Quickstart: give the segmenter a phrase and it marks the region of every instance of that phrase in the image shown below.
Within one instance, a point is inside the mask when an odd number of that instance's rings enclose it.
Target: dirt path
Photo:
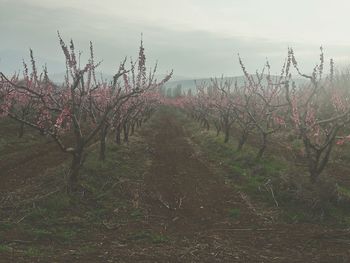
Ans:
[[[239,195],[226,185],[223,178],[214,175],[206,164],[200,160],[189,143],[184,131],[178,122],[173,116],[169,116],[165,114],[160,116],[157,121],[155,133],[151,134],[149,141],[151,142],[153,155],[153,164],[145,179],[147,193],[149,198],[147,200],[151,207],[152,213],[161,215],[170,219],[174,222],[169,225],[168,231],[172,231],[183,234],[190,233],[194,231],[205,231],[213,227],[218,228],[223,225],[231,224],[230,211],[236,211],[240,216],[246,219],[240,223],[246,225],[254,224],[257,228],[263,221],[246,208]]]
[[[126,174],[123,181],[116,182],[116,190],[120,196],[112,195],[115,202],[108,205],[108,213],[93,225],[86,225],[83,233],[67,244],[51,242],[54,252],[48,261],[44,256],[35,261],[28,257],[16,262],[106,262],[131,263],[142,262],[147,263],[186,262],[246,262],[250,263],[263,262],[322,262],[327,263],[350,262],[350,232],[342,229],[328,228],[315,224],[278,224],[271,222],[249,198],[226,184],[224,178],[215,172],[215,168],[201,159],[182,123],[172,111],[162,110],[154,116],[147,128],[143,128],[141,141],[147,145],[145,152],[151,162],[144,174],[144,179]],[[33,148],[36,154],[24,156],[20,164],[10,169],[0,163],[3,184],[0,189],[19,190],[30,184],[31,177],[41,182],[37,175],[63,161],[65,157],[57,151],[51,151],[51,147]],[[78,256],[72,253],[84,247],[86,251]],[[0,258],[0,262],[15,262],[9,258]],[[125,209],[118,210],[121,205],[117,202],[125,202]],[[131,154],[128,158],[136,162],[138,158]],[[42,242],[30,240],[29,246]],[[139,156],[144,154],[138,149]],[[124,219],[123,212],[127,215]]]
[[[149,151],[152,156],[152,164],[145,176],[145,188],[141,197],[143,206],[147,209],[146,222],[129,227],[127,231],[141,231],[145,229],[153,233],[166,237],[168,241],[155,244],[145,242],[134,245],[127,244],[122,248],[118,245],[111,245],[110,249],[119,256],[113,257],[118,262],[350,262],[350,233],[342,230],[324,228],[317,225],[296,224],[292,225],[271,223],[254,210],[254,205],[250,204],[248,200],[228,186],[220,176],[214,174],[205,162],[200,160],[193,149],[179,120],[169,112],[162,112],[154,122],[153,128],[144,133],[150,143]]]

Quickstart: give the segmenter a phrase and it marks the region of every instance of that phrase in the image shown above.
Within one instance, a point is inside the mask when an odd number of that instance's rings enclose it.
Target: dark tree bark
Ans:
[[[221,126],[219,122],[215,121],[214,124],[215,124],[216,132],[216,136],[220,136],[219,135],[221,131]]]
[[[67,192],[70,193],[76,192],[78,188],[78,181],[80,169],[83,164],[84,160],[84,144],[82,140],[80,140],[76,148],[72,153],[72,160],[70,168],[68,175],[68,179]]]
[[[24,134],[24,127],[25,125],[22,121],[19,126],[18,137],[18,138],[22,138]]]
[[[99,159],[100,161],[104,161],[106,157],[106,140],[108,132],[108,124],[103,124],[100,131],[100,150]]]
[[[135,122],[133,122],[131,126],[131,130],[130,135],[133,136],[135,131]]]
[[[249,134],[247,131],[242,131],[242,133],[237,146],[237,151],[241,151],[243,148],[243,147],[245,144],[248,138]]]
[[[119,146],[121,143],[121,128],[119,124],[116,128],[115,133],[115,141]]]
[[[261,159],[267,147],[267,140],[268,134],[266,133],[262,133],[261,144],[260,148],[257,154],[256,159],[259,160]]]
[[[129,142],[129,125],[125,122],[123,125],[123,132],[124,138],[124,142]]]

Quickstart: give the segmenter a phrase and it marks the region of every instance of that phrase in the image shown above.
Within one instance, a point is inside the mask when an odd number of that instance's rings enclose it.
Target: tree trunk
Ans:
[[[72,193],[76,191],[78,188],[78,180],[80,169],[83,163],[83,148],[79,149],[75,152],[74,151],[70,169],[68,175],[68,180],[67,191],[68,193]]]
[[[231,124],[229,120],[229,116],[227,115],[226,114],[223,118],[223,122],[224,134],[225,135],[224,139],[224,143],[227,143],[229,141],[230,137],[230,132]]]
[[[225,125],[225,132],[224,143],[227,143],[229,140],[230,131],[230,127],[227,125]]]
[[[243,132],[239,140],[237,148],[237,151],[241,151],[248,138],[248,134],[245,132]]]
[[[131,131],[130,135],[133,136],[135,131],[135,122],[133,122],[131,126]]]
[[[310,181],[312,184],[316,184],[314,183],[318,182],[320,173],[315,169],[309,169],[310,175]]]
[[[216,124],[216,136],[220,136],[219,135],[221,131],[221,127],[220,124]]]
[[[123,126],[124,140],[124,142],[128,142],[129,140],[129,125],[126,124],[126,122]]]
[[[105,124],[101,127],[100,134],[100,152],[99,159],[100,161],[104,161],[106,156],[105,151],[106,153],[106,139],[108,131],[108,126],[109,125]]]
[[[262,143],[258,153],[256,157],[257,160],[260,160],[262,157],[264,152],[265,152],[267,145],[267,135],[268,134],[264,133],[262,135]]]
[[[318,181],[321,174],[325,168],[329,160],[332,149],[334,144],[335,136],[329,140],[327,146],[316,151],[314,161],[311,157],[311,162],[309,162],[309,164],[310,178],[312,183],[316,183]],[[314,164],[312,166],[312,162],[313,160]]]
[[[121,143],[121,129],[119,125],[116,129],[115,136],[115,141],[119,146]]]
[[[18,134],[18,138],[22,138],[24,134],[24,123],[21,122],[20,125]]]
[[[204,127],[205,127],[208,132],[210,128],[210,127],[209,123],[205,118],[204,123]]]

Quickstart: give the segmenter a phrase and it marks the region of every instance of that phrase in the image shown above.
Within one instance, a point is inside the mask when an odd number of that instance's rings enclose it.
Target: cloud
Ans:
[[[300,19],[293,20],[295,7],[288,7],[290,12],[279,1],[269,0],[262,2],[251,0],[247,1],[239,0],[234,1],[222,0],[218,2],[193,0],[167,1],[161,0],[135,1],[105,0],[101,2],[86,0],[70,1],[66,0],[54,1],[25,0],[9,1],[0,0],[0,30],[3,36],[0,45],[0,70],[11,72],[21,67],[21,59],[28,57],[28,49],[32,48],[41,65],[47,62],[50,73],[64,71],[64,60],[59,45],[56,31],[60,30],[62,36],[67,42],[72,37],[78,49],[84,51],[83,57],[88,53],[89,41],[93,41],[97,60],[103,60],[101,70],[109,74],[113,73],[121,60],[126,56],[137,56],[141,32],[143,33],[148,63],[153,66],[159,60],[159,74],[174,69],[176,75],[199,77],[242,74],[236,59],[239,52],[248,69],[254,71],[264,65],[268,56],[273,72],[278,73],[283,63],[288,46],[294,47],[302,69],[309,73],[319,58],[319,44],[325,44],[326,57],[334,57],[343,64],[349,60],[350,46],[346,43],[341,44],[329,42],[318,43],[295,37],[298,33],[297,29],[304,26],[300,36],[304,36],[307,31],[326,34],[319,29],[310,27],[320,20],[308,23],[303,20],[311,8],[323,14],[325,4],[321,1],[320,7],[316,8],[314,0],[304,4],[299,13]],[[270,6],[275,6],[277,11],[272,11]],[[268,16],[276,12],[274,17]]]

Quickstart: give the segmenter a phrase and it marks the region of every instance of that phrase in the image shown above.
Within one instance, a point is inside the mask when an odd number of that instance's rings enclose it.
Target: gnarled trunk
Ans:
[[[225,132],[224,143],[227,143],[228,142],[230,137],[229,138],[230,134],[230,127],[225,125]]]
[[[243,133],[242,131],[242,133],[237,146],[237,151],[241,151],[248,138],[248,133],[244,131]]]
[[[70,168],[68,175],[68,180],[67,191],[68,193],[72,193],[76,191],[78,188],[78,180],[80,169],[83,163],[84,158],[83,157],[83,148],[79,149],[77,149],[73,154],[73,156]]]
[[[100,161],[104,161],[106,156],[105,154],[106,150],[106,139],[108,132],[108,124],[103,124],[100,131],[100,150],[99,159]]]
[[[21,122],[19,127],[18,136],[20,138],[22,138],[24,134],[24,125],[26,125],[22,122]]]
[[[126,123],[124,123],[123,126],[124,142],[128,142],[129,140],[129,125]]]
[[[263,133],[262,134],[262,140],[260,148],[256,157],[257,160],[261,159],[267,147],[267,135],[269,134]]]
[[[221,131],[221,125],[219,123],[215,123],[216,131],[216,136],[220,136],[219,135]]]
[[[328,143],[323,147],[318,149],[311,147],[311,145],[310,141],[304,138],[304,144],[306,152],[306,156],[308,161],[308,165],[311,183],[315,183],[318,182],[320,176],[327,164],[329,160],[330,154],[334,144],[334,138],[330,139]]]
[[[133,122],[131,126],[131,131],[130,135],[133,136],[135,131],[135,122]]]
[[[120,125],[118,125],[115,131],[115,141],[119,146],[121,143],[121,129]]]

